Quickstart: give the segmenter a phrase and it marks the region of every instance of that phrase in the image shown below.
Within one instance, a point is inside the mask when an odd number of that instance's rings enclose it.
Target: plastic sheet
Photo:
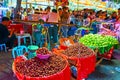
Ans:
[[[15,63],[13,63],[12,68],[13,68],[13,72],[14,72],[18,79],[19,80],[70,80],[71,76],[70,71],[70,69],[68,65],[68,61],[66,65],[66,66],[62,71],[52,75],[43,77],[32,77],[26,76],[22,74],[17,72],[15,69]],[[65,59],[65,58],[64,57],[64,59]],[[66,59],[66,61],[67,61],[67,60]],[[14,60],[14,62],[15,62],[15,61]]]

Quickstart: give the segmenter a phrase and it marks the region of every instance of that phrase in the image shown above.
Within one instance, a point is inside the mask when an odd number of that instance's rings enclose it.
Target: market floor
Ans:
[[[115,69],[115,67],[120,67],[120,50],[116,50],[113,55],[113,59],[109,60],[103,60],[97,67],[96,65],[96,70],[91,74],[87,77],[89,78],[85,80],[120,80],[120,72],[117,72]],[[12,64],[13,60],[11,56],[11,52],[6,53],[2,52],[0,52],[0,80],[17,80],[17,79],[13,73],[11,67],[12,69]],[[77,80],[73,78],[72,78],[71,80]]]

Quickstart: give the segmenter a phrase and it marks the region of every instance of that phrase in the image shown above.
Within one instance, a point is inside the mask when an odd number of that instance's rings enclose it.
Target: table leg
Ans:
[[[6,45],[4,43],[5,52],[7,52]]]
[[[30,35],[29,39],[30,37],[30,43],[32,46],[32,37]]]
[[[26,44],[26,36],[24,39],[24,44]]]
[[[20,37],[18,37],[18,46],[20,46]]]

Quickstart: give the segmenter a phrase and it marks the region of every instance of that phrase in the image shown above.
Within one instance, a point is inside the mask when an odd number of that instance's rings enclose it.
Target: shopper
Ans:
[[[117,12],[113,12],[111,16],[111,19],[115,19],[116,21],[117,17]]]
[[[73,22],[70,22],[71,25],[73,25],[73,26],[70,27],[68,31],[68,37],[72,37],[73,41],[74,39],[74,37],[76,36],[74,36],[77,29],[76,25],[75,27],[73,24]]]
[[[76,16],[75,18],[76,12],[74,11],[72,11],[72,14],[70,16],[70,22],[73,22],[71,23],[76,24]]]
[[[14,7],[12,7],[11,12],[10,19],[13,20],[14,18],[14,14],[15,12]]]
[[[88,14],[84,14],[83,25],[85,27],[90,27],[90,22],[91,22],[89,17]]]
[[[11,14],[10,10],[7,10],[6,14],[6,18],[7,16],[10,20],[10,14]]]
[[[12,29],[10,33],[7,28],[7,27],[9,24],[9,18],[5,17],[2,18],[2,23],[0,25],[0,44],[6,43],[5,44],[7,45],[8,49],[12,49],[13,48],[14,42],[16,38],[13,32],[13,31]]]
[[[43,14],[40,15],[40,19],[43,19],[45,23],[47,21],[48,15],[51,11],[51,10],[50,6],[46,6],[48,7],[44,9],[46,10],[40,12]]]
[[[62,8],[59,8],[58,11],[60,17],[61,17],[63,10],[62,12]]]
[[[63,11],[61,17],[61,23],[63,26],[61,28],[63,38],[64,37],[68,37],[67,33],[68,31],[67,23],[68,24],[69,24],[69,20],[70,16],[68,10],[68,8],[67,7],[63,7]]]
[[[37,45],[41,47],[42,47],[41,44],[41,39],[42,33],[42,29],[44,26],[43,27],[44,22],[41,18],[39,21],[39,22],[40,23],[35,26],[33,26],[33,36],[35,40],[36,44]]]
[[[119,19],[120,17],[120,7],[118,10],[118,14],[117,19]]]
[[[58,26],[55,24],[50,24],[49,28],[48,29],[50,39],[51,41],[52,39],[55,46],[58,40]],[[59,14],[58,14],[56,9],[53,9],[52,12],[51,11],[48,15],[47,22],[56,23],[58,23],[60,21],[60,17]]]

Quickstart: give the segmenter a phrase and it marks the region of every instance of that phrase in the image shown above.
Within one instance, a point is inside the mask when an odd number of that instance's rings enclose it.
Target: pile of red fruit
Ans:
[[[42,54],[43,55],[47,54],[51,54],[51,50],[50,52],[46,47],[41,47],[43,48],[40,48],[37,50],[36,51],[37,54]]]
[[[81,43],[75,43],[75,44],[69,47],[64,51],[62,53],[69,57],[76,57],[80,58],[83,57],[88,56],[94,53],[91,49],[85,46]]]
[[[32,77],[38,77],[49,76],[57,73],[61,71],[65,68],[67,64],[66,60],[59,56],[55,54],[53,54],[48,58],[50,59],[44,60],[45,59],[42,60],[36,57],[29,60],[24,61],[20,62],[16,62],[15,65],[15,69],[17,72],[22,74],[23,75],[29,76]]]

